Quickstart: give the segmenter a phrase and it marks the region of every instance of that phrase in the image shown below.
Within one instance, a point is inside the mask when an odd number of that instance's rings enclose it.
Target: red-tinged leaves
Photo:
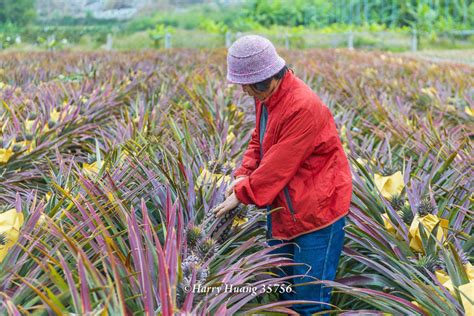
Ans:
[[[18,309],[13,302],[10,297],[9,297],[4,293],[0,293],[1,300],[0,301],[0,307],[3,306],[4,310],[6,310],[7,311],[9,315],[14,316],[21,316],[21,315]]]
[[[90,298],[88,282],[87,281],[86,270],[80,254],[79,253],[77,260],[77,265],[79,277],[80,285],[80,289],[81,289],[80,293],[82,304],[82,313],[87,313],[91,312],[92,308]]]
[[[76,286],[73,275],[67,263],[61,254],[57,254],[60,260],[62,270],[63,269],[67,283],[68,283],[71,294],[73,300],[73,304],[75,308],[76,312],[81,310],[81,300],[78,292]]]
[[[138,279],[139,283],[143,296],[143,301],[145,309],[145,313],[148,315],[154,313],[153,293],[152,289],[151,280],[150,270],[148,265],[142,239],[141,234],[134,209],[132,208],[130,217],[128,217],[129,230],[130,232],[129,239],[131,244],[134,264],[135,268],[138,273]]]
[[[225,303],[221,304],[219,308],[216,311],[216,315],[220,315],[224,316],[231,315],[227,308]]]
[[[159,242],[157,245],[158,260],[158,264],[159,274],[158,273],[159,281],[159,293],[160,301],[162,309],[162,316],[173,316],[173,307],[172,303],[173,301],[171,295],[171,286],[170,282],[166,257]]]

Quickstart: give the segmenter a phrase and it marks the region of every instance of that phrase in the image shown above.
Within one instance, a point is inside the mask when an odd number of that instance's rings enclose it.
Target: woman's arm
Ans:
[[[301,164],[312,152],[315,148],[318,136],[322,128],[322,121],[316,117],[312,112],[303,108],[301,108],[290,115],[281,128],[285,132],[280,138],[277,143],[273,144],[265,154],[257,169],[246,178],[235,184],[234,191],[239,201],[245,204],[253,204],[262,207],[271,203],[296,173]]]
[[[242,160],[242,164],[234,173],[234,177],[245,176],[249,176],[257,167],[260,162],[260,146],[256,127],[254,128],[251,139],[245,152]]]

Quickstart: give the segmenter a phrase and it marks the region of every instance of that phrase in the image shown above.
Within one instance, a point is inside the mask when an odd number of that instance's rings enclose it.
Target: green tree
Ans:
[[[24,25],[29,23],[35,19],[36,15],[36,0],[0,0],[0,24],[11,23],[18,25]]]

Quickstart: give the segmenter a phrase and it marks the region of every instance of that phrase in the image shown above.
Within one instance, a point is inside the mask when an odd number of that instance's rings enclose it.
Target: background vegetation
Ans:
[[[234,37],[236,32],[258,32],[274,38],[281,46],[286,44],[284,39],[278,38],[287,33],[292,47],[326,47],[347,46],[347,38],[342,33],[350,31],[357,32],[389,32],[381,39],[372,34],[362,35],[355,38],[354,46],[359,47],[398,50],[408,50],[413,30],[417,30],[419,43],[425,47],[442,48],[458,48],[474,46],[472,33],[455,33],[451,31],[474,30],[474,2],[466,0],[374,0],[347,0],[329,1],[315,0],[305,1],[301,0],[291,1],[250,0],[230,4],[214,3],[184,5],[177,10],[177,6],[170,5],[164,6],[158,10],[142,12],[130,20],[126,21],[96,19],[90,11],[81,17],[57,16],[46,19],[35,18],[35,0],[0,0],[0,42],[4,48],[14,45],[21,49],[18,38],[21,42],[31,44],[25,48],[53,49],[77,47],[89,49],[101,48],[106,42],[107,34],[112,34],[114,41],[114,49],[128,49],[164,46],[164,33],[171,33],[174,47],[216,47],[225,45],[225,34],[230,31]],[[392,36],[399,40],[392,41]]]

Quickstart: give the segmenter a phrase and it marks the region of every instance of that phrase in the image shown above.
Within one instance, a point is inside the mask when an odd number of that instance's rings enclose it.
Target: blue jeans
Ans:
[[[307,275],[317,278],[317,280],[335,280],[336,272],[343,246],[345,233],[343,229],[345,222],[345,216],[341,218],[332,224],[322,229],[302,235],[291,240],[287,241],[270,238],[271,226],[271,221],[268,215],[267,220],[267,227],[268,231],[267,236],[269,246],[288,242],[297,243],[283,246],[270,252],[277,253],[283,256],[292,258],[295,263],[303,263],[306,265],[298,265],[287,267],[281,267],[274,270],[281,277],[289,275]],[[316,279],[308,277],[296,277],[287,281],[292,283],[293,292],[280,294],[280,300],[309,300],[330,303],[331,295],[331,288],[322,284],[313,284],[301,286],[296,286],[300,283],[315,281]],[[295,304],[290,308],[302,315],[308,315],[325,310],[331,310],[330,305],[318,304]]]

